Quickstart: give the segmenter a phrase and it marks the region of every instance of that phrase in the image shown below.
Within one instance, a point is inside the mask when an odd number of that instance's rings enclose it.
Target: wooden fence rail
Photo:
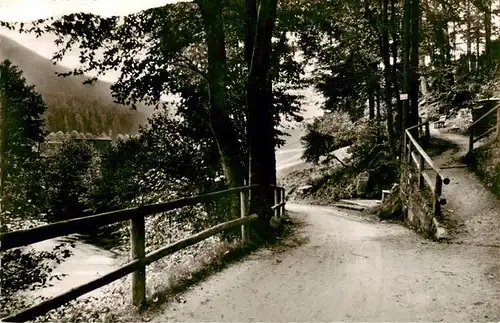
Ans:
[[[474,143],[475,143],[491,134],[492,133],[498,130],[498,124],[500,121],[500,103],[483,115],[466,129],[469,131],[469,140],[468,155],[472,157],[474,147]],[[497,121],[496,125],[487,130],[478,136],[476,136],[475,129],[478,124],[484,119],[495,112],[497,113]]]
[[[442,184],[448,185],[450,181],[435,164],[418,142],[411,134],[411,130],[418,127],[428,127],[428,121],[409,128],[405,130],[404,146],[405,148],[405,162],[409,165],[414,164],[418,171],[418,184],[420,189],[424,188],[426,183],[433,193],[433,208],[434,216],[439,219],[441,215],[441,205],[446,205],[446,199],[442,197]],[[426,168],[426,164],[436,173],[434,182],[428,174],[423,171],[430,169]]]
[[[93,227],[129,220],[131,228],[131,255],[133,260],[127,264],[107,274],[15,314],[1,319],[2,322],[22,322],[33,319],[85,294],[108,284],[132,273],[132,303],[137,306],[143,306],[146,301],[146,284],[145,267],[149,264],[178,251],[195,244],[225,230],[241,226],[242,232],[242,243],[246,243],[249,239],[247,225],[259,219],[257,214],[248,215],[248,194],[252,188],[260,187],[257,185],[250,185],[192,197],[178,199],[173,201],[136,208],[104,213],[66,221],[62,221],[32,229],[4,233],[0,235],[1,251],[31,244],[37,242],[74,233],[84,228]],[[181,240],[146,254],[145,253],[145,216],[175,209],[181,207],[191,205],[236,193],[240,194],[241,217],[219,224]],[[271,186],[275,193],[275,205],[271,207],[276,217],[284,213],[285,200],[284,187]]]
[[[83,230],[92,229],[101,226],[121,222],[142,216],[150,215],[173,210],[181,207],[190,206],[206,201],[230,195],[258,187],[258,185],[250,185],[214,192],[193,197],[187,197],[161,203],[103,213],[54,223],[30,229],[16,231],[4,233],[0,235],[0,251],[4,251],[10,249],[35,243],[53,238],[71,234]]]

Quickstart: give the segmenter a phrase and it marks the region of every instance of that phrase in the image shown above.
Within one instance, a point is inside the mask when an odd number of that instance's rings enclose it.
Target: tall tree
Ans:
[[[403,135],[404,131],[403,124],[402,107],[402,103],[399,96],[400,92],[400,87],[399,83],[401,78],[400,79],[398,68],[398,58],[399,36],[398,38],[400,24],[397,7],[396,5],[397,1],[395,0],[391,0],[391,17],[390,21],[391,29],[391,35],[392,41],[391,45],[392,63],[392,74],[393,86],[394,94],[396,98],[396,109],[397,113],[396,124],[396,134],[399,138]]]
[[[389,23],[389,0],[382,0],[382,27],[380,44],[381,50],[381,54],[384,65],[385,96],[385,102],[387,121],[387,130],[389,145],[391,151],[391,155],[395,158],[394,130],[394,124],[392,102],[392,73],[390,61],[390,57],[389,32],[390,28]]]
[[[42,116],[46,108],[41,96],[34,91],[34,86],[28,86],[21,72],[9,60],[0,63],[0,87],[1,121],[0,154],[1,160],[0,191],[2,207],[2,211],[9,211],[14,214],[20,209],[25,211],[25,207],[17,208],[25,205],[33,192],[31,188],[35,178],[36,164],[38,155],[34,149],[44,138]]]
[[[256,21],[255,33],[250,64],[248,68],[247,99],[248,118],[247,131],[249,140],[250,176],[250,184],[276,185],[276,171],[275,144],[273,138],[273,119],[272,80],[270,76],[271,66],[272,37],[275,25],[277,5],[277,0],[260,0],[257,11],[253,9],[257,1],[248,1],[247,6],[247,15],[253,15],[257,12],[257,16],[246,18],[249,23]],[[273,200],[272,191],[266,190],[259,190],[258,194],[252,194],[251,212],[256,211],[260,214],[264,214],[265,224],[270,214],[270,208]],[[247,46],[252,44],[248,40]],[[252,29],[251,25],[246,28]],[[247,48],[247,53],[251,50]]]
[[[409,126],[418,124],[419,116],[419,77],[418,73],[419,59],[419,55],[420,33],[419,29],[420,23],[420,0],[412,0],[411,9],[411,50],[410,67],[411,71],[410,88],[410,95],[411,105],[409,117]],[[415,130],[414,134],[415,138],[419,133]]]
[[[404,6],[403,29],[403,53],[402,57],[403,73],[403,82],[404,92],[409,97],[402,101],[402,128],[405,129],[409,127],[409,105],[410,81],[411,77],[410,64],[411,40],[411,0],[404,0]]]
[[[471,0],[466,0],[466,23],[467,21],[466,30],[466,34],[465,39],[466,37],[467,58],[467,72],[469,72],[472,68],[471,64],[472,48],[471,50],[472,45],[472,41],[471,28],[472,28],[471,23],[471,16],[470,12],[471,8]]]
[[[224,23],[222,17],[222,4],[221,0],[196,0],[201,12],[206,35],[208,69],[207,74],[209,86],[210,107],[209,111],[210,119],[209,126],[216,140],[227,182],[229,187],[235,187],[243,184],[245,174],[243,170],[243,165],[240,146],[238,142],[234,127],[229,118],[229,112],[227,106],[227,96],[226,92],[227,82],[226,52],[225,45]],[[165,42],[169,41],[165,38]]]

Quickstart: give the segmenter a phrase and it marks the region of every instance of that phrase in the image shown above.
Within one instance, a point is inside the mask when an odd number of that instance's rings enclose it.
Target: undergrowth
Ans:
[[[496,196],[500,197],[500,141],[496,140],[485,144],[485,145],[474,150],[474,155],[476,159],[476,167],[475,171],[478,176],[485,186],[489,188]]]

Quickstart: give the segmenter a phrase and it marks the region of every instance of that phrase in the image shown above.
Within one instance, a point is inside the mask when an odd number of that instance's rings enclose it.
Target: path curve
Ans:
[[[447,199],[447,203],[443,208],[445,215],[454,222],[452,233],[451,241],[455,243],[483,245],[490,245],[500,247],[500,201],[477,177],[474,173],[464,168],[441,169],[442,171],[450,180],[450,185],[443,185],[443,196]],[[454,143],[458,145],[459,149],[451,150],[434,159],[438,167],[446,165],[455,165],[460,163],[468,150],[468,137],[462,135],[445,133],[435,129],[431,129],[431,136]],[[479,146],[485,142],[483,141],[474,146]]]
[[[300,223],[300,229],[293,237],[308,240],[299,246],[294,246],[290,237],[281,243],[290,247],[280,251],[266,249],[261,250],[187,291],[182,297],[183,301],[166,305],[152,321],[158,322],[173,321],[207,322],[241,322],[258,321],[273,322],[310,321],[496,321],[500,320],[500,270],[498,264],[500,250],[496,248],[442,244],[425,240],[414,232],[397,224],[375,222],[351,215],[354,213],[325,207],[295,204],[287,204],[293,220]]]

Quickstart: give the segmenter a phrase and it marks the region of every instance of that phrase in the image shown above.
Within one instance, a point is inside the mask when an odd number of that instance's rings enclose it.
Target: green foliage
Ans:
[[[340,148],[353,144],[356,135],[351,131],[355,125],[349,118],[346,113],[328,113],[321,117],[315,118],[313,122],[306,125],[306,134],[300,139],[305,149],[304,148],[303,158],[309,162],[318,163],[321,156],[326,156],[325,163],[330,162],[333,157],[330,153]]]
[[[59,221],[82,216],[89,203],[91,188],[98,175],[96,174],[95,163],[96,153],[92,146],[85,142],[79,142],[70,140],[65,142],[57,154],[53,157],[46,160],[45,167],[44,185],[46,188],[46,206],[47,220],[52,221]]]
[[[2,173],[3,189],[2,212],[15,213],[19,216],[29,216],[28,211],[24,206],[36,190],[32,184],[37,175],[38,165],[37,153],[33,150],[43,139],[43,122],[42,115],[45,111],[46,107],[40,95],[35,92],[33,86],[28,86],[21,72],[7,60],[0,64],[0,92],[2,96],[2,130]]]
[[[20,291],[35,290],[50,286],[54,279],[60,280],[67,274],[52,274],[54,267],[62,262],[72,254],[65,244],[61,243],[55,247],[52,251],[37,251],[32,248],[28,248],[27,250],[15,249],[10,250],[3,253],[1,259],[2,270],[0,272],[1,286],[2,292],[0,298],[0,316],[3,317],[14,313],[20,309],[32,305],[28,299],[16,293]]]
[[[326,99],[323,109],[328,112],[340,111],[348,113],[351,119],[355,121],[363,116],[366,108],[365,104],[368,97],[368,89],[367,84],[372,75],[369,58],[363,56],[363,52],[350,52],[346,60],[342,60],[337,63],[332,64],[328,73],[321,75],[317,87]]]
[[[308,184],[312,186],[310,193],[307,194],[306,198],[322,202],[321,203],[338,201],[340,199],[350,198],[356,195],[356,173],[353,168],[335,168],[328,172],[308,181]]]
[[[45,101],[48,107],[45,117],[46,127],[47,132],[55,132],[59,131],[68,132],[74,130],[85,133],[91,133],[95,135],[106,133],[111,130],[114,135],[119,134],[127,134],[136,133],[138,128],[136,119],[140,119],[137,112],[118,105],[100,98],[91,99],[80,96],[73,96],[61,98],[61,94],[57,93],[47,93],[43,95]]]
[[[380,191],[391,186],[399,179],[398,163],[391,158],[383,125],[364,119],[353,122],[344,114],[326,114],[325,116],[318,118],[308,126],[306,133],[302,140],[306,148],[304,152],[304,159],[317,163],[321,156],[326,156],[324,163],[328,163],[332,160],[334,151],[345,146],[350,146],[347,150],[350,155],[347,168],[339,168],[312,181],[313,191],[320,189],[328,191],[330,195],[340,198],[352,197],[355,191],[355,178],[362,170],[368,170],[370,177],[368,184],[369,198],[379,198]],[[334,188],[323,188],[330,185]]]
[[[474,150],[474,156],[476,159],[475,165],[477,165],[475,171],[481,180],[496,196],[500,197],[500,143],[497,139],[480,147]]]
[[[366,170],[369,172],[368,190],[367,198],[379,198],[382,190],[390,188],[392,184],[399,181],[399,163],[391,157],[387,139],[382,125],[374,123],[369,120],[360,120],[354,130],[356,139],[347,151],[351,153],[350,164],[359,172]]]

